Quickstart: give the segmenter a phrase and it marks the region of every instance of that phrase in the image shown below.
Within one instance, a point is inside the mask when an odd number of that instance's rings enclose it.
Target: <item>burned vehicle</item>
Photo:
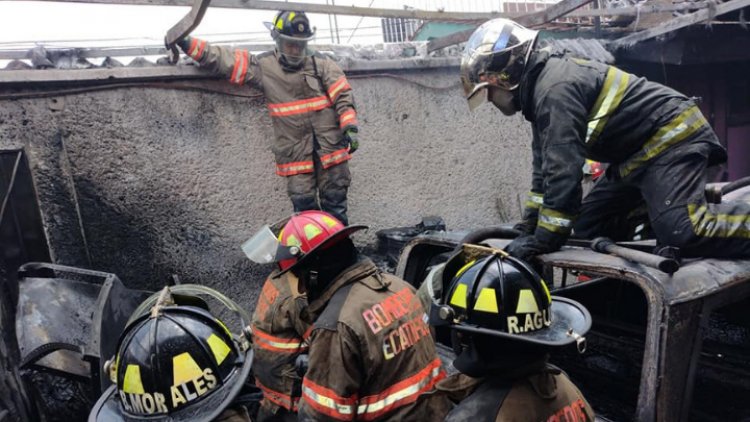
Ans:
[[[553,361],[566,370],[587,397],[599,415],[612,420],[745,420],[750,417],[750,406],[746,399],[750,393],[750,316],[746,311],[750,302],[750,260],[702,259],[682,260],[681,266],[674,260],[638,251],[654,249],[654,241],[631,242],[613,251],[629,258],[594,251],[585,241],[539,257],[553,294],[573,299],[585,305],[593,316],[593,326],[587,337],[587,350],[581,356],[574,350],[552,357]],[[507,226],[470,233],[435,232],[419,235],[403,248],[395,274],[418,287],[435,266],[446,261],[454,249],[463,243],[482,243],[499,249],[508,244],[512,233]],[[750,198],[750,188],[744,187],[724,196],[735,199]]]

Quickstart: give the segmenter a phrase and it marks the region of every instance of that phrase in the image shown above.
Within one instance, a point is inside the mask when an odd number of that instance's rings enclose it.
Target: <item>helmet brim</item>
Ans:
[[[89,415],[88,422],[167,422],[190,421],[211,421],[217,418],[231,403],[239,394],[249,374],[253,360],[253,349],[248,349],[244,356],[243,365],[232,373],[223,384],[204,398],[197,402],[195,406],[190,406],[167,415],[147,415],[135,417],[124,413],[118,397],[116,386],[112,384],[96,402]]]
[[[367,229],[370,227],[363,225],[351,225],[332,235],[298,259],[293,265],[275,275],[274,278],[278,278],[289,271],[297,268],[305,262],[312,256],[314,256],[317,251],[322,250],[331,245],[345,238],[358,231]]]
[[[590,313],[582,304],[567,298],[553,296],[551,305],[552,319],[551,325],[545,329],[521,334],[512,334],[497,330],[488,329],[464,323],[454,324],[451,328],[468,333],[492,336],[517,341],[527,342],[545,346],[557,347],[569,345],[576,341],[576,336],[582,336],[591,329],[592,319]]]

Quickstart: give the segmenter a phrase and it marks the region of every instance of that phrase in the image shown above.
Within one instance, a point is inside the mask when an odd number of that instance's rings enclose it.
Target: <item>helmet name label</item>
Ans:
[[[119,392],[121,402],[127,412],[135,414],[144,414],[167,413],[166,401],[164,395],[160,393],[144,393],[142,394],[126,393],[120,389]]]
[[[216,387],[217,383],[216,377],[210,368],[206,368],[201,375],[197,377],[180,384],[171,386],[170,391],[171,391],[172,407],[174,408],[194,400]]]
[[[508,332],[512,334],[520,334],[534,331],[551,326],[551,317],[548,309],[544,309],[533,313],[520,314],[507,317],[507,322]]]

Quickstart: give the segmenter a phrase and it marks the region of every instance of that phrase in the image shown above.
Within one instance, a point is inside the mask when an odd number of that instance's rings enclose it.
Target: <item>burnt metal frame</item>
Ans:
[[[108,376],[104,371],[102,361],[114,356],[120,335],[130,314],[141,301],[151,294],[150,292],[127,289],[115,274],[48,263],[32,262],[21,266],[18,272],[20,282],[26,277],[41,278],[61,278],[60,275],[67,274],[101,279],[101,287],[98,293],[91,319],[91,326],[88,338],[80,339],[82,344],[73,345],[80,346],[82,359],[89,364],[90,380],[92,398],[96,399],[111,383]],[[73,372],[67,375],[77,376]],[[46,370],[51,368],[41,367]]]
[[[718,308],[750,297],[750,261],[705,259],[690,262],[672,276],[613,256],[578,248],[566,248],[561,251],[541,256],[542,263],[547,267],[554,267],[566,270],[580,270],[590,274],[633,282],[643,291],[648,307],[645,342],[635,419],[640,421],[661,420],[686,420],[689,414],[696,371],[703,340],[703,331],[712,312]],[[423,235],[409,242],[403,249],[396,271],[398,277],[414,278],[429,259],[425,252],[453,250],[461,236],[444,235],[437,236]],[[494,247],[503,247],[509,240],[493,239],[487,242]],[[592,279],[587,285],[598,282]]]

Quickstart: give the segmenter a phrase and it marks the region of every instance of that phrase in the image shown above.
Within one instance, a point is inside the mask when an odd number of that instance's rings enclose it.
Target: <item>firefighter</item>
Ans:
[[[323,55],[308,51],[307,44],[315,34],[304,11],[282,11],[277,14],[272,23],[265,22],[276,44],[276,49],[255,56],[244,50],[209,45],[203,40],[187,37],[179,42],[178,46],[210,73],[228,78],[232,84],[250,84],[264,91],[276,136],[272,146],[276,162],[276,174],[287,178],[287,191],[295,211],[321,209],[333,215],[342,222],[347,223],[347,192],[350,185],[351,177],[347,161],[358,147],[358,124],[352,89],[340,67],[332,60]]]
[[[480,26],[468,41],[461,63],[461,79],[471,109],[486,99],[508,116],[520,111],[532,125],[533,174],[531,191],[523,219],[526,232],[507,247],[508,253],[522,259],[557,250],[571,233],[584,238],[606,236],[619,240],[623,239],[626,215],[643,200],[646,204],[652,227],[659,244],[680,247],[684,256],[738,257],[750,255],[750,204],[739,202],[707,205],[704,194],[707,167],[726,160],[726,152],[693,100],[672,89],[605,64],[551,53],[546,49],[535,48],[538,33],[506,19],[494,19]],[[586,158],[610,164],[605,174],[582,203],[581,196],[582,167]]]
[[[487,254],[487,249],[466,245],[446,263],[442,300],[432,305],[430,322],[437,327],[451,327],[454,350],[458,353],[452,365],[461,372],[438,383],[437,390],[459,404],[447,415],[446,421],[492,420],[497,421],[594,421],[594,411],[578,389],[563,371],[548,362],[550,352],[575,342],[582,352],[585,348],[585,334],[591,326],[591,317],[585,307],[575,301],[550,295],[545,283],[530,266],[500,250]]]
[[[372,261],[360,255],[349,236],[366,226],[355,225],[347,227],[330,215],[319,211],[306,211],[292,216],[280,232],[266,227],[254,236],[256,248],[249,255],[256,257],[256,262],[278,261],[284,272],[293,272],[308,297],[307,319],[314,321],[309,343],[308,367],[302,383],[302,398],[299,408],[299,420],[439,420],[447,412],[449,404],[446,398],[432,394],[435,384],[445,376],[432,339],[424,310],[412,287],[402,280],[379,271]]]
[[[253,316],[252,326],[254,357],[254,373],[256,385],[262,390],[264,398],[261,403],[257,421],[293,421],[297,419],[296,413],[301,392],[301,378],[296,371],[296,363],[299,356],[307,352],[307,339],[311,325],[305,322],[301,317],[307,305],[306,295],[299,292],[297,280],[291,272],[279,275],[280,269],[275,269],[265,282],[258,299]]]
[[[135,314],[120,337],[117,355],[106,363],[104,368],[113,383],[95,404],[89,416],[89,422],[103,422],[145,420],[157,422],[208,421],[240,422],[251,420],[247,408],[239,404],[242,391],[252,365],[253,354],[245,333],[232,334],[224,323],[211,314],[203,301],[192,297],[189,305],[181,304],[178,296],[173,297],[169,288],[165,288],[149,311]],[[222,295],[203,286],[180,285],[174,288],[188,289],[195,287],[225,303],[233,310],[240,308]]]

